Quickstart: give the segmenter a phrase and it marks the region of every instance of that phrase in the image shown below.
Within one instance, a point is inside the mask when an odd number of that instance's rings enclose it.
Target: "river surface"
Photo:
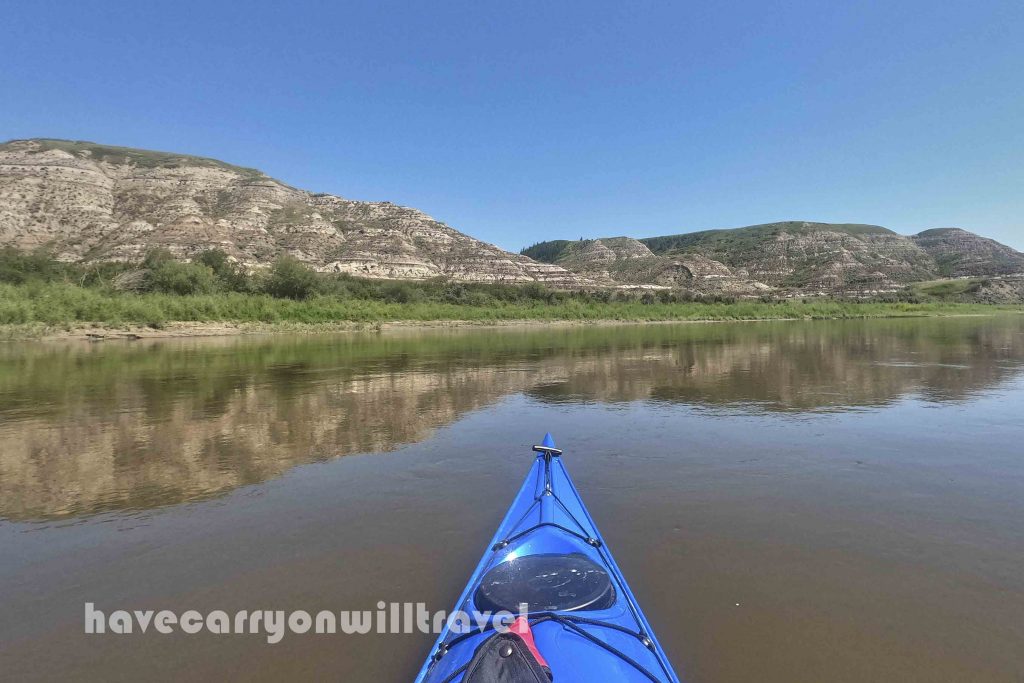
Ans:
[[[84,603],[102,610],[375,610],[378,602],[424,602],[432,610],[450,609],[532,462],[531,444],[553,431],[576,483],[675,667],[691,681],[1023,681],[1024,677],[1024,316],[982,318],[420,331],[387,334],[0,345],[0,678],[7,680],[284,680],[411,681],[435,636],[421,634],[287,635],[273,646],[261,635],[84,634]]]

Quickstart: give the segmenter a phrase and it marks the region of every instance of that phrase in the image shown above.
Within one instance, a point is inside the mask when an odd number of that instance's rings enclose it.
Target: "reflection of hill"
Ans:
[[[837,410],[883,404],[914,392],[939,401],[962,400],[1017,373],[1024,358],[1024,321],[1016,318],[980,320],[959,318],[953,319],[820,322],[808,324],[783,323],[745,326],[717,326],[703,335],[688,335],[638,347],[628,347],[577,360],[569,379],[534,389],[530,394],[545,400],[588,400],[619,401],[648,400],[771,411]]]
[[[509,393],[526,389],[538,376],[470,363],[452,364],[451,359],[415,359],[415,343],[380,343],[379,355],[364,353],[377,343],[323,338],[317,341],[230,341],[213,346],[201,343],[80,349],[50,347],[20,355],[7,351],[0,386],[8,408],[0,434],[0,515],[15,518],[59,516],[124,508],[144,508],[206,496],[278,476],[294,465],[351,453],[381,451],[426,438],[430,430]]]
[[[357,452],[383,451],[427,438],[431,430],[509,394],[525,392],[544,401],[625,401],[643,399],[765,410],[814,410],[876,405],[915,391],[937,400],[959,400],[1018,373],[1024,354],[1024,320],[1017,318],[976,319],[565,328],[543,331],[468,331],[369,336],[168,341],[116,346],[9,346],[0,348],[0,516],[17,519],[57,517],[115,509],[145,508],[207,496],[275,477],[296,464]]]

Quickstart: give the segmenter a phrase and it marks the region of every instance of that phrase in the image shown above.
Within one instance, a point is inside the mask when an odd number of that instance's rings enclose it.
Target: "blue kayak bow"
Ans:
[[[467,670],[476,653],[486,645],[503,623],[511,623],[510,612],[526,616],[537,649],[549,668],[555,683],[592,683],[602,681],[678,683],[678,679],[562,463],[561,453],[548,433],[541,444],[532,448],[538,454],[524,483],[456,605],[455,614],[474,615],[489,614],[502,617],[491,621],[449,622],[417,677],[415,683],[469,683],[484,679]]]

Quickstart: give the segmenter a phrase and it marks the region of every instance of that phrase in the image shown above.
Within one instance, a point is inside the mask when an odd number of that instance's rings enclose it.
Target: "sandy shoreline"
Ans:
[[[43,326],[14,326],[0,327],[0,341],[88,341],[190,338],[253,335],[298,334],[323,334],[345,332],[378,332],[423,329],[468,328],[507,328],[562,327],[729,322],[741,321],[706,320],[547,320],[524,319],[518,320],[483,321],[459,320],[364,322],[345,321],[334,323],[305,324],[297,323],[267,323],[183,322],[169,323],[159,328],[133,325],[117,326],[92,325],[71,327],[67,329]],[[768,320],[751,320],[748,322],[764,322]]]
[[[99,324],[76,326],[68,328],[40,325],[0,326],[0,342],[35,341],[76,341],[97,342],[111,340],[131,340],[218,337],[250,335],[301,334],[321,334],[345,332],[378,332],[425,329],[466,328],[503,328],[582,327],[630,325],[700,324],[740,322],[768,322],[791,321],[802,319],[781,317],[756,319],[648,320],[617,320],[613,319],[587,320],[556,319],[552,320],[518,319],[490,321],[456,320],[436,320],[432,321],[400,320],[384,322],[361,322],[345,321],[313,324],[289,323],[172,322],[157,328],[139,325],[110,326]],[[916,313],[896,316],[864,316],[866,318],[917,317],[976,317],[993,314],[979,313],[941,314]],[[847,319],[838,316],[829,320]]]

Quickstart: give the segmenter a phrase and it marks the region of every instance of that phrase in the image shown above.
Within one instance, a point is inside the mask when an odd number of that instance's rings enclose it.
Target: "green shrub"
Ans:
[[[467,292],[467,288],[465,284],[459,283],[451,283],[443,287],[442,296],[442,301],[446,303],[456,304],[460,304],[464,303]]]
[[[29,252],[23,252],[9,246],[0,249],[0,282],[19,284],[34,280],[50,281],[60,279],[66,273],[66,265],[55,260],[47,251],[40,250]]]
[[[218,276],[223,272],[227,271],[232,265],[227,254],[223,250],[214,248],[202,251],[193,259],[193,262],[207,266]]]
[[[192,261],[208,267],[214,274],[219,284],[219,289],[224,291],[249,292],[255,292],[257,288],[252,278],[243,267],[232,261],[224,251],[219,249],[209,249],[198,254]]]
[[[142,266],[147,269],[152,269],[166,262],[172,262],[175,260],[172,253],[168,249],[160,247],[149,249],[146,253],[143,260]]]
[[[317,292],[319,281],[317,273],[296,258],[289,256],[281,256],[273,264],[263,285],[264,291],[274,297],[301,300],[305,299]]]
[[[144,282],[144,288],[148,291],[182,295],[208,294],[214,292],[217,288],[217,280],[212,270],[207,266],[197,263],[184,263],[171,260],[169,261],[158,261],[156,265],[147,271]]]
[[[106,261],[73,266],[73,272],[75,281],[82,286],[90,287],[107,286],[116,281],[119,276],[137,269],[135,265],[124,262],[113,262]]]
[[[425,293],[422,288],[417,287],[414,283],[406,282],[387,283],[381,293],[384,300],[388,302],[399,303],[412,303],[422,301],[426,298]]]
[[[435,301],[392,303],[379,300],[341,299],[335,296],[313,296],[303,301],[264,295],[223,292],[190,295],[122,292],[106,288],[83,287],[71,283],[34,281],[18,285],[0,283],[0,324],[29,324],[68,325],[86,323],[163,325],[175,321],[293,322],[297,323],[376,322],[395,320],[474,320],[483,322],[498,320],[750,320],[785,318],[848,318],[986,313],[1004,311],[1023,312],[1024,307],[936,303],[922,304],[845,302],[822,300],[809,302],[787,301],[771,304],[752,301],[733,303],[641,303],[637,297],[627,302],[603,304],[571,298],[557,306],[541,302],[499,302],[492,299],[485,304],[451,304]],[[467,287],[463,297],[484,301],[488,291],[486,287]],[[194,269],[206,266],[189,264]]]
[[[542,284],[535,282],[531,282],[521,286],[520,292],[524,299],[539,301],[546,301],[549,290]]]

